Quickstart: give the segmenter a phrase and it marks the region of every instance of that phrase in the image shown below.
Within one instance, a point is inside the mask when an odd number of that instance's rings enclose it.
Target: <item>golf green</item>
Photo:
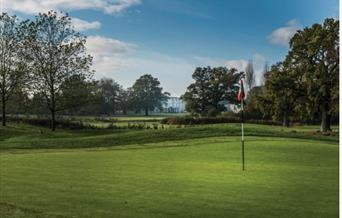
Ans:
[[[247,137],[246,146],[246,171],[241,171],[241,148],[238,136],[221,136],[217,137],[167,141],[123,146],[103,148],[79,149],[48,149],[12,150],[1,152],[0,157],[0,217],[7,217],[249,217],[253,218],[258,217],[338,217],[339,209],[339,148],[336,142],[305,139],[268,137]]]

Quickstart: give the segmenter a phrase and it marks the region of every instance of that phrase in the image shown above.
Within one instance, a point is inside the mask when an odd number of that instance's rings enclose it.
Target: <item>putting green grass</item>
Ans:
[[[101,142],[115,138],[113,133],[104,132],[100,135],[87,132],[58,132],[54,135],[49,133],[40,139],[34,130],[23,130],[27,136],[17,136],[19,130],[10,129],[0,143],[3,148],[0,154],[0,217],[238,217],[301,217],[338,217],[339,207],[339,149],[336,136],[309,139],[297,137],[297,133],[283,133],[275,128],[281,136],[276,138],[270,127],[250,125],[249,130],[265,129],[269,136],[247,136],[246,147],[246,171],[241,171],[241,151],[239,136],[233,136],[215,135],[214,131],[228,126],[213,126],[212,136],[206,131],[182,129],[194,133],[194,138],[184,136],[184,139],[170,140],[164,133],[160,136],[164,141],[158,140],[154,143],[148,138],[138,138],[135,143],[122,139],[119,144],[113,143],[114,147],[109,144],[102,148],[69,148],[83,146],[59,146],[55,148],[44,149],[43,144],[38,141],[47,142],[49,138],[58,142],[62,139],[81,138],[85,144],[87,140],[99,140],[97,147],[101,146]],[[31,143],[35,138],[39,149],[29,146],[30,149],[18,149],[19,141],[28,140],[31,133]],[[205,136],[196,138],[196,131],[200,131]],[[142,133],[123,133],[118,135],[132,134],[131,137]],[[12,140],[13,145],[6,147],[5,143]],[[146,135],[152,131],[140,131]],[[83,142],[75,140],[72,144]]]

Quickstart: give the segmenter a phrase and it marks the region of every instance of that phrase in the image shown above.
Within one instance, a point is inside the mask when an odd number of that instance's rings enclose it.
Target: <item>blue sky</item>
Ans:
[[[320,23],[327,17],[338,17],[339,9],[339,0],[243,0],[239,1],[217,0],[53,0],[2,0],[2,10],[17,14],[22,17],[30,17],[39,11],[45,11],[50,9],[67,11],[74,20],[75,27],[80,31],[89,36],[87,45],[89,51],[94,57],[95,78],[110,77],[117,81],[125,87],[131,86],[140,75],[147,73],[159,78],[165,90],[176,96],[183,94],[186,88],[192,81],[191,76],[196,66],[220,66],[235,67],[243,71],[249,60],[253,60],[255,70],[259,76],[265,62],[272,64],[283,59],[288,51],[287,42],[296,30],[316,23]]]

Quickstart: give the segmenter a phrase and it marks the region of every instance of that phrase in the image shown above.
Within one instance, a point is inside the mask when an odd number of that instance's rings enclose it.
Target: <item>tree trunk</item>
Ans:
[[[54,131],[55,131],[56,127],[56,122],[54,121],[56,121],[55,117],[56,109],[55,100],[54,93],[52,93],[51,104],[51,109],[50,107],[51,115],[51,130]]]
[[[115,105],[112,109],[114,109],[112,111],[114,116],[116,114],[116,110]]]
[[[56,122],[54,121],[56,121],[55,117],[56,109],[55,92],[53,81],[52,83],[50,92],[51,96],[51,109],[50,107],[51,115],[51,130],[54,131],[55,131],[56,127]]]
[[[2,126],[6,126],[6,105],[5,98],[6,97],[2,96]]]
[[[321,132],[326,132],[331,131],[330,123],[331,115],[328,114],[326,109],[324,108],[322,109],[321,120],[321,126],[320,128]]]
[[[145,116],[146,116],[150,115],[148,113],[148,109],[145,109]]]
[[[55,109],[51,110],[51,130],[54,131],[55,131],[56,127],[55,116],[55,110],[53,110]]]
[[[285,109],[283,116],[283,127],[289,127],[289,120],[288,113]]]
[[[126,108],[123,108],[123,114],[126,115],[127,115],[127,111]]]

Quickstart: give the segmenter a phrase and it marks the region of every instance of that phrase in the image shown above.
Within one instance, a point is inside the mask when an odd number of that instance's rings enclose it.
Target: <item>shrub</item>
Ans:
[[[240,123],[241,121],[240,117],[236,116],[232,117],[203,117],[199,118],[189,117],[176,117],[166,118],[162,120],[161,121],[162,124],[175,125],[195,125],[208,124],[229,123]],[[279,125],[282,123],[270,120],[247,120],[244,122],[249,123],[261,124],[274,125]]]
[[[46,127],[49,128],[51,124],[51,120],[45,117],[46,118],[38,117],[22,117],[10,116],[12,117],[8,117],[8,121],[12,122],[30,124],[30,125]],[[75,121],[63,119],[58,119],[60,120],[56,120],[56,125],[58,128],[69,129],[96,129],[96,127],[92,125],[84,123],[81,121]]]

